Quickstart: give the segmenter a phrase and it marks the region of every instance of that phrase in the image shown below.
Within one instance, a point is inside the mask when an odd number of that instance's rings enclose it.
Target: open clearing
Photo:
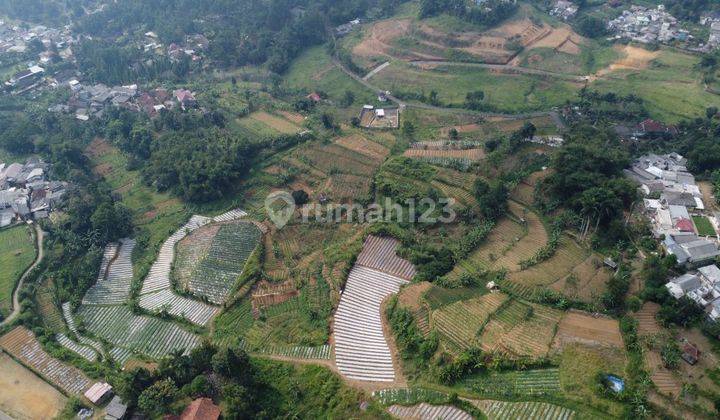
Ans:
[[[606,68],[602,69],[595,74],[594,77],[599,77],[604,76],[619,70],[644,70],[649,66],[650,62],[659,56],[659,51],[650,51],[643,48],[630,45],[624,46],[616,46],[616,50],[623,56]]]
[[[21,276],[32,263],[36,256],[36,252],[32,235],[28,227],[24,225],[0,230],[0,316],[7,316],[12,309],[12,296],[15,285]]]
[[[65,406],[67,399],[59,391],[4,353],[0,353],[0,402],[0,410],[15,419],[22,420],[46,419],[55,417]]]
[[[600,345],[611,346],[619,348],[623,348],[623,341],[619,328],[619,324],[617,320],[600,316],[594,316],[591,314],[578,311],[571,311],[564,314],[559,324],[556,339],[556,345],[561,347],[569,343],[577,342],[592,345]]]

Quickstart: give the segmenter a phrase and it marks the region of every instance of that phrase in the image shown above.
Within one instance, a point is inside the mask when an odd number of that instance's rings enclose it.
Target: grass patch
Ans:
[[[0,313],[3,317],[8,315],[12,308],[12,294],[16,284],[22,274],[32,263],[36,256],[36,252],[33,241],[33,238],[28,227],[24,225],[0,230]]]
[[[692,216],[692,218],[698,233],[701,236],[716,236],[717,234],[711,222],[706,217],[702,216]]]

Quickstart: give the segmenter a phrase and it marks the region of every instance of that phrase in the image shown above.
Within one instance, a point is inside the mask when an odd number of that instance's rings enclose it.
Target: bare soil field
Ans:
[[[682,384],[679,380],[674,377],[673,373],[664,367],[661,356],[659,353],[653,350],[648,350],[644,352],[645,357],[646,367],[650,373],[651,379],[661,393],[675,398],[681,394]]]
[[[292,123],[300,125],[304,123],[306,117],[300,114],[292,112],[286,111],[279,111],[279,115],[280,114],[286,119],[292,122]]]
[[[559,324],[555,342],[555,347],[562,347],[569,343],[578,342],[584,344],[609,346],[622,348],[624,344],[619,328],[618,320],[597,316],[587,313],[573,310],[566,313],[562,318]]]
[[[651,51],[638,47],[628,45],[626,46],[617,46],[618,51],[622,53],[624,57],[616,61],[606,68],[599,71],[594,75],[595,78],[604,76],[610,73],[620,70],[642,70],[647,68],[652,60],[656,59],[659,55],[659,51]]]
[[[58,415],[65,405],[67,400],[60,392],[6,354],[0,352],[0,401],[0,410],[13,418],[20,420],[43,419],[53,418]]]
[[[662,329],[655,317],[661,306],[653,302],[645,302],[640,310],[634,316],[638,322],[638,335],[651,335],[659,333],[663,330]]]
[[[382,161],[389,153],[389,149],[382,145],[369,140],[359,135],[355,134],[353,135],[338,138],[335,142],[337,144],[348,149],[366,156],[375,161]]]

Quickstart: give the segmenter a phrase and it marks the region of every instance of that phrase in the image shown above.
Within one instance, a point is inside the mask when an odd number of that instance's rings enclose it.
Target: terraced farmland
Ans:
[[[193,216],[187,223],[167,239],[163,244],[157,259],[150,269],[148,276],[144,279],[139,304],[143,309],[156,312],[161,311],[166,312],[171,315],[184,318],[193,323],[203,326],[207,325],[211,318],[217,314],[218,308],[198,301],[177,295],[173,292],[170,277],[171,269],[175,256],[175,245],[189,233],[211,222],[212,219],[201,216]]]
[[[413,265],[408,261],[397,256],[396,252],[401,242],[393,238],[369,235],[366,239],[361,252],[357,257],[356,264],[370,268],[407,280],[411,280],[414,276],[416,271]]]
[[[98,357],[97,353],[90,347],[85,345],[79,344],[69,338],[69,337],[62,333],[58,333],[55,337],[57,341],[60,345],[82,357],[90,362],[94,362],[97,361]]]
[[[568,236],[563,235],[560,240],[555,254],[547,260],[518,272],[513,272],[508,274],[508,279],[516,283],[531,286],[547,286],[561,279],[570,274],[572,270],[583,262],[587,257],[589,252],[578,244]]]
[[[356,264],[351,271],[334,318],[335,358],[338,369],[346,378],[368,381],[391,382],[395,380],[395,373],[392,357],[384,335],[380,310],[381,301],[389,295],[398,292],[401,285],[406,284],[407,280]]]
[[[177,350],[189,351],[200,344],[200,339],[195,335],[184,330],[171,322],[152,317],[135,315],[125,306],[117,306],[103,307],[84,305],[79,310],[77,316],[82,319],[87,330],[93,334],[119,347],[127,348],[154,358],[163,357]]]
[[[547,355],[554,337],[556,328],[562,314],[561,312],[541,305],[519,302],[521,301],[513,300],[494,315],[484,328],[480,340],[483,350],[488,351],[503,353],[510,357],[543,357]]]
[[[463,380],[463,385],[482,395],[494,396],[513,397],[551,395],[560,392],[559,370],[555,368],[516,371],[479,375]]]
[[[211,303],[222,304],[227,300],[251,253],[257,248],[261,235],[259,229],[251,223],[233,223],[235,224],[222,225],[212,241],[207,254],[192,273],[188,286],[189,290],[196,295],[206,297]]]
[[[500,293],[493,293],[477,298],[456,302],[436,310],[432,314],[432,326],[447,340],[459,350],[466,349],[476,344],[477,335],[492,314],[508,300],[507,295]]]
[[[19,326],[9,332],[0,338],[0,347],[22,363],[29,367],[44,378],[69,394],[81,395],[92,385],[92,381],[81,371],[54,358],[44,351],[32,332],[23,327]]]
[[[225,311],[214,320],[214,334],[212,339],[214,343],[220,346],[231,346],[236,345],[241,342],[243,336],[252,326],[254,321],[253,317],[251,301],[248,299],[243,299],[240,303],[233,306]]]
[[[395,417],[402,419],[433,420],[441,419],[444,420],[471,420],[474,418],[466,412],[453,406],[447,405],[432,405],[425,403],[421,403],[413,406],[391,405],[386,411]]]
[[[132,261],[131,259],[133,250],[135,246],[135,241],[131,239],[121,239],[120,244],[110,244],[106,246],[101,264],[101,268],[95,284],[87,292],[83,298],[82,303],[89,305],[108,305],[123,304],[129,299],[133,273]]]
[[[373,391],[372,396],[378,400],[381,404],[386,405],[398,404],[403,405],[412,405],[421,402],[444,402],[448,400],[448,395],[442,392],[430,389],[422,388],[389,388],[376,391]]]
[[[260,347],[260,348],[248,345],[245,340],[240,340],[239,347],[248,352],[257,354],[268,355],[297,359],[318,360],[330,360],[332,356],[332,347],[328,344],[321,346],[270,346]]]
[[[473,404],[477,407],[487,416],[488,420],[533,420],[537,419],[560,420],[568,420],[576,418],[576,412],[570,409],[560,406],[543,402],[511,402],[486,400],[474,401]]]

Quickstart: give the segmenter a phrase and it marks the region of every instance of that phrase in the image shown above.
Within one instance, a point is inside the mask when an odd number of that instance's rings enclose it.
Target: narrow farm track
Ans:
[[[0,327],[4,326],[12,322],[19,314],[21,310],[19,299],[19,295],[22,288],[27,277],[32,270],[37,267],[44,257],[43,241],[44,237],[44,233],[38,225],[34,225],[36,236],[37,257],[31,266],[27,268],[25,272],[22,275],[13,293],[13,310],[7,318],[0,323]]]

